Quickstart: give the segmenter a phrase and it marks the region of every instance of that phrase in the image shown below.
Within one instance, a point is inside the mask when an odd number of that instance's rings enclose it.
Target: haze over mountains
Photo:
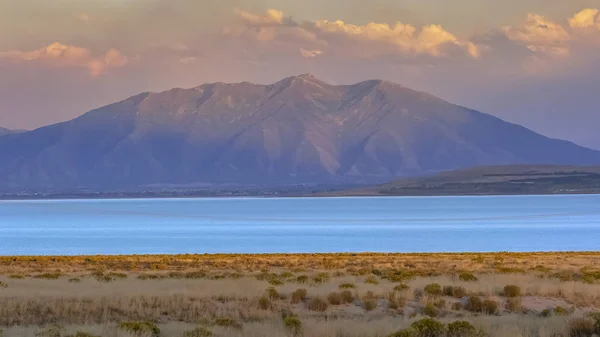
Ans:
[[[196,184],[200,183],[273,184],[352,182],[379,182],[402,176],[482,165],[527,164],[600,165],[600,152],[584,148],[566,141],[551,139],[489,115],[452,104],[426,93],[415,91],[391,82],[372,80],[350,85],[330,85],[308,74],[286,78],[272,85],[212,83],[189,89],[174,89],[159,93],[144,93],[89,112],[73,120],[22,133],[0,136],[0,188],[113,188],[159,184]]]

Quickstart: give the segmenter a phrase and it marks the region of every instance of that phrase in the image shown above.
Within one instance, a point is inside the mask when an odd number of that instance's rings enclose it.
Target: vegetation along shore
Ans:
[[[182,255],[0,257],[0,327],[3,337],[26,336],[52,337],[69,336],[85,337],[142,336],[257,336],[372,337],[403,336],[412,337],[499,336],[584,337],[600,333],[600,252],[554,253],[375,254]]]

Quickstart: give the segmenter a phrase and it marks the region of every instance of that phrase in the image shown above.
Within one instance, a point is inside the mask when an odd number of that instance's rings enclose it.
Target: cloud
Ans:
[[[305,58],[313,58],[319,56],[323,54],[323,51],[319,50],[309,50],[301,48],[300,51],[301,55]]]
[[[304,51],[317,50],[323,53],[322,47],[328,46],[332,49],[343,49],[349,54],[365,55],[367,53],[376,55],[394,53],[399,55],[416,57],[423,54],[434,57],[445,57],[448,47],[453,47],[462,50],[464,54],[474,58],[480,57],[481,49],[470,41],[462,41],[439,25],[428,25],[418,29],[411,25],[398,22],[392,26],[386,23],[373,22],[363,25],[356,25],[339,20],[333,21],[324,20],[297,22],[286,16],[279,10],[270,9],[262,14],[255,14],[237,9],[235,13],[238,20],[243,26],[236,29],[228,28],[227,32],[237,36],[246,36],[262,42],[275,42],[287,44],[292,43],[294,39]],[[367,47],[356,43],[376,44]],[[302,56],[306,57],[312,53],[303,52]]]
[[[87,68],[91,76],[97,76],[102,74],[109,68],[122,67],[128,63],[128,58],[122,54],[119,50],[112,48],[102,55],[95,57],[92,55],[91,51],[85,48],[77,46],[67,45],[57,42],[36,50],[28,51],[15,50],[4,52],[0,52],[0,59],[7,59],[16,62],[31,62],[36,61],[45,62],[51,66]]]
[[[284,20],[283,12],[279,10],[273,9],[268,9],[265,13],[261,15],[252,13],[236,8],[235,10],[235,14],[248,25],[257,26],[261,26],[282,25]]]
[[[510,27],[512,26],[503,27],[503,30],[509,39],[523,44],[530,50],[534,52],[558,55],[567,55],[569,52],[568,43],[572,38],[565,28],[560,25],[550,21],[540,15],[534,14],[529,14],[523,25],[519,27]]]
[[[594,9],[588,8],[589,9],[584,9],[576,14],[572,17],[568,19],[570,27],[575,28],[581,28],[596,27],[600,30],[600,18],[598,15],[600,11],[598,9]]]

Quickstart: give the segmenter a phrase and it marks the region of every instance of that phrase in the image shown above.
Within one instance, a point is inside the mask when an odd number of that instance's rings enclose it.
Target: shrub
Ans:
[[[268,283],[274,286],[280,286],[284,284],[280,279],[274,278],[272,278],[268,280]]]
[[[459,274],[459,280],[467,282],[474,282],[478,280],[478,278],[470,272],[463,272]]]
[[[541,317],[547,317],[551,316],[552,312],[550,309],[545,309],[541,311],[540,314]]]
[[[57,325],[52,325],[40,331],[36,332],[36,337],[61,337],[63,332],[63,328],[61,326]]]
[[[74,334],[72,334],[64,336],[65,337],[100,337],[87,332],[78,331]]]
[[[393,289],[394,291],[399,292],[408,290],[410,287],[407,285],[403,283],[396,285]]]
[[[314,297],[309,301],[308,308],[311,311],[323,312],[327,310],[328,306],[327,302],[321,298],[319,297]]]
[[[309,279],[310,278],[306,275],[301,275],[296,278],[296,283],[303,284],[307,283]]]
[[[522,312],[523,310],[521,299],[517,297],[513,298],[508,298],[506,305],[507,310],[508,310],[512,312]]]
[[[329,274],[327,273],[321,273],[316,276],[312,278],[312,282],[316,284],[321,284],[327,282],[329,279]]]
[[[444,336],[445,332],[445,328],[444,324],[434,319],[430,318],[425,318],[412,323],[410,327],[416,332],[416,337],[440,337]]]
[[[127,322],[123,322],[118,325],[119,328],[128,332],[131,334],[140,336],[145,335],[152,334],[150,335],[157,337],[161,335],[161,331],[157,325],[151,322],[145,321],[131,321]]]
[[[294,336],[298,336],[302,334],[302,324],[300,320],[297,317],[293,316],[288,316],[284,318],[284,324],[287,330]]]
[[[364,282],[365,284],[369,284],[378,285],[379,283],[379,282],[375,276],[370,276],[366,278]]]
[[[415,330],[408,328],[410,329],[402,329],[387,336],[389,337],[416,337],[417,333]]]
[[[193,330],[184,332],[182,336],[183,337],[209,337],[213,336],[213,332],[208,329],[204,327],[198,326],[200,327],[197,327]]]
[[[258,307],[262,310],[268,310],[272,308],[272,304],[270,299],[266,296],[262,296],[258,301]]]
[[[8,286],[8,284],[4,282],[0,281],[0,288],[7,288]]]
[[[498,303],[495,301],[488,299],[487,299],[482,302],[482,311],[487,314],[490,315],[496,314],[498,311]]]
[[[466,321],[455,321],[448,324],[447,329],[447,337],[476,337],[480,335],[477,329],[470,323]]]
[[[302,301],[305,301],[307,297],[307,290],[303,288],[301,288],[294,291],[291,296],[291,303],[294,304],[298,303]]]
[[[457,298],[461,298],[465,296],[466,296],[467,293],[465,288],[461,286],[444,286],[443,291],[443,295]]]
[[[434,318],[439,316],[440,315],[440,311],[438,308],[431,304],[427,304],[423,309],[423,314],[427,316],[432,317]]]
[[[354,300],[355,299],[353,294],[352,292],[348,290],[345,290],[340,293],[340,294],[344,303],[352,303]]]
[[[368,299],[364,299],[364,309],[367,311],[371,311],[377,308],[377,300],[373,298],[366,298]]]
[[[442,295],[442,289],[440,285],[436,283],[431,283],[433,284],[429,284],[424,287],[424,291],[428,296],[432,297],[436,297]]]
[[[342,304],[343,300],[343,299],[340,293],[334,292],[333,292],[329,294],[327,298],[329,304],[334,305],[338,305]]]
[[[13,274],[8,276],[10,277],[8,278],[13,279],[24,279],[25,277],[24,275],[20,274]]]
[[[596,329],[596,325],[594,320],[588,317],[583,317],[581,318],[576,318],[569,321],[569,333],[570,337],[589,337],[593,335]]]
[[[444,299],[440,299],[436,301],[435,301],[433,305],[437,308],[441,309],[445,309],[446,307],[446,301]]]
[[[519,286],[513,285],[508,285],[504,287],[503,292],[504,296],[511,298],[517,297],[521,296],[521,289]]]
[[[555,314],[559,316],[566,316],[570,314],[570,311],[567,309],[560,306],[558,306],[554,308],[554,314]]]
[[[270,300],[276,300],[280,298],[280,294],[279,293],[275,288],[271,287],[270,287],[266,289],[266,294]]]
[[[68,279],[68,282],[71,283],[80,283],[81,281],[82,280],[76,277],[74,278],[72,278]]]
[[[226,328],[233,329],[242,329],[242,324],[233,319],[229,318],[217,318],[214,322],[215,325]]]
[[[482,302],[480,298],[478,297],[473,296],[469,297],[465,306],[465,309],[472,312],[481,312],[482,310]]]
[[[343,283],[338,286],[339,289],[355,289],[356,287],[356,285],[352,283]]]
[[[451,307],[452,309],[453,310],[458,311],[462,310],[463,307],[461,302],[454,302]]]
[[[61,273],[56,272],[54,273],[46,273],[35,275],[34,278],[40,279],[55,280],[59,279],[62,276]]]

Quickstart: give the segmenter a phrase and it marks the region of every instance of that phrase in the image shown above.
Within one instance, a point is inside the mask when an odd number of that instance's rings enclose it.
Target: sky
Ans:
[[[310,73],[331,84],[346,84],[375,78],[393,81],[414,89],[429,92],[451,102],[485,112],[552,137],[567,139],[582,145],[600,149],[600,0],[302,0],[0,0],[0,127],[30,129],[71,119],[89,110],[146,91],[161,91],[176,87],[192,87],[209,82],[240,82],[271,83],[287,76]]]

